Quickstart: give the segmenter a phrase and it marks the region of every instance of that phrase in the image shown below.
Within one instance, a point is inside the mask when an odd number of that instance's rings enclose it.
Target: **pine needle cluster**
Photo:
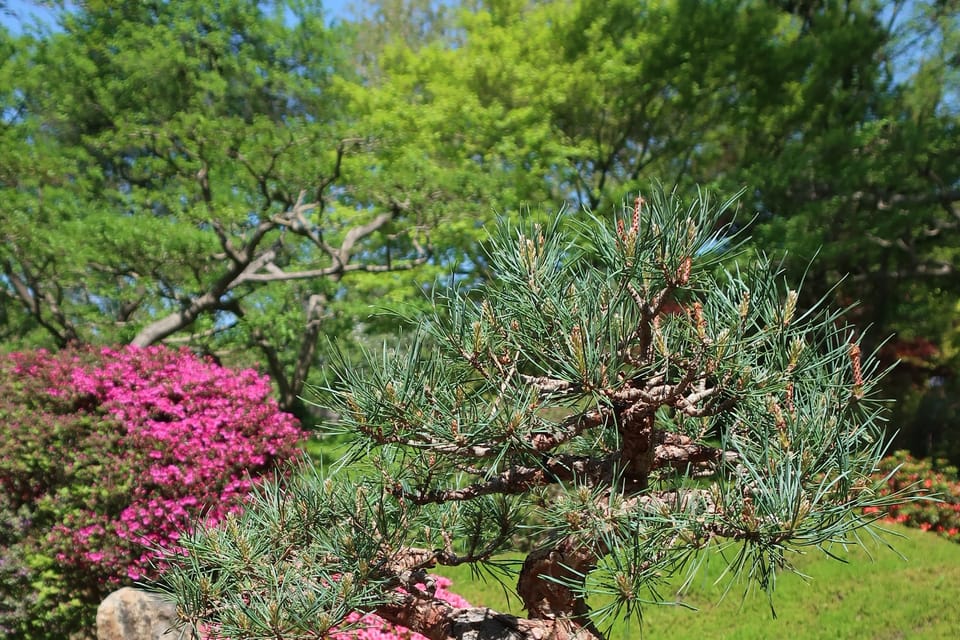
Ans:
[[[550,224],[504,223],[491,240],[487,258],[493,278],[478,288],[444,290],[434,298],[435,313],[419,320],[408,346],[370,354],[361,367],[345,362],[331,398],[339,420],[333,429],[351,436],[351,449],[336,473],[301,470],[289,480],[264,489],[246,511],[224,527],[198,530],[182,540],[187,554],[166,573],[165,588],[179,601],[184,622],[213,624],[224,635],[240,638],[320,637],[352,610],[373,611],[433,638],[464,637],[460,612],[434,598],[425,571],[438,565],[470,564],[500,572],[497,556],[511,549],[519,533],[539,542],[512,577],[529,619],[509,623],[521,635],[548,627],[555,638],[600,636],[611,616],[641,616],[645,605],[663,600],[657,585],[679,571],[693,576],[707,547],[720,545],[732,581],[743,576],[772,594],[778,572],[791,569],[791,553],[858,541],[871,522],[870,509],[904,496],[883,496],[872,476],[885,449],[882,403],[874,395],[882,370],[825,298],[806,308],[774,264],[761,258],[745,268],[740,239],[725,223],[735,200],[715,204],[702,192],[686,204],[677,194],[655,189],[612,221],[595,216],[558,215]],[[603,605],[591,609],[587,601],[598,594]]]

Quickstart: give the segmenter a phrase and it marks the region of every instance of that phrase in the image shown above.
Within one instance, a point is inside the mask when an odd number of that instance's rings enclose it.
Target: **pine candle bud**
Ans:
[[[782,323],[784,327],[789,326],[795,314],[798,297],[798,294],[796,290],[790,290],[787,294],[783,312],[783,318]]]
[[[729,328],[724,328],[718,333],[714,343],[716,348],[716,357],[718,360],[722,360],[726,352],[729,341],[730,332]]]
[[[738,313],[741,320],[745,320],[749,312],[750,304],[750,291],[744,291],[743,295],[740,302],[738,309]]]
[[[340,582],[341,590],[345,595],[349,595],[353,589],[354,583],[354,578],[352,574],[346,573],[341,578]]]
[[[584,337],[578,324],[573,326],[569,337],[569,341],[572,354],[577,367],[577,370],[582,379],[586,379],[587,373],[587,365],[584,341]]]
[[[805,344],[803,338],[797,336],[791,343],[790,347],[788,365],[788,370],[791,371],[795,368],[800,356],[805,348]]]
[[[706,321],[703,315],[703,305],[700,301],[694,303],[693,308],[693,315],[698,337],[703,341],[706,337]]]
[[[520,256],[523,264],[526,268],[528,273],[532,273],[536,266],[537,252],[536,246],[532,240],[526,237],[521,235],[519,249],[520,247]]]
[[[658,318],[655,318],[655,322],[653,324],[653,335],[654,343],[659,354],[665,357],[669,357],[669,352],[667,347],[667,343],[663,332],[659,326]]]
[[[316,621],[317,632],[320,634],[320,637],[325,637],[326,632],[333,626],[333,621],[330,615],[322,611],[321,613],[317,614]]]
[[[688,256],[683,259],[677,269],[675,276],[676,285],[685,286],[689,281],[692,265],[692,259]]]

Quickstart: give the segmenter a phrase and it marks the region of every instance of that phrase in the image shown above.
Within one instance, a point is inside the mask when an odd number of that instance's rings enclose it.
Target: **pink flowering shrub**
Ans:
[[[276,462],[296,456],[302,432],[295,418],[278,410],[268,380],[251,370],[234,372],[180,350],[127,348],[69,350],[54,354],[41,351],[0,356],[0,636],[22,638],[83,637],[92,633],[96,604],[117,585],[152,576],[152,562],[163,549],[175,549],[179,533],[200,516],[214,521],[240,506],[256,479],[273,470]]]
[[[877,478],[883,479],[895,469],[899,468],[887,481],[886,487],[882,490],[884,495],[895,493],[910,486],[918,486],[921,496],[929,496],[936,500],[918,500],[892,505],[881,513],[877,507],[867,511],[879,514],[883,519],[926,531],[931,531],[949,540],[960,543],[960,477],[956,468],[948,465],[944,460],[915,459],[907,451],[899,451],[882,460]]]
[[[347,616],[342,627],[346,627],[346,630],[331,629],[329,634],[325,637],[331,640],[429,640],[428,638],[403,626],[390,623],[378,615],[372,613],[364,615],[354,612]],[[448,590],[452,583],[450,579],[436,575],[432,576],[435,596],[456,608],[472,608],[471,604],[462,597]],[[200,635],[203,640],[223,640],[224,637],[209,627],[201,628]],[[424,589],[425,585],[419,583],[418,588]]]
[[[364,616],[355,613],[347,618],[347,622],[353,627],[348,631],[339,632],[331,636],[331,640],[429,640],[424,636],[404,627],[391,624],[375,614],[368,614]],[[435,581],[437,597],[458,608],[468,608],[472,606],[464,598],[448,590],[452,583],[449,579],[442,577],[436,577]]]

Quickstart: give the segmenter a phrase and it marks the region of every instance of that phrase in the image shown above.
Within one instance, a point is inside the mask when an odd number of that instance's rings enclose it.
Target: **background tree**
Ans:
[[[162,341],[187,344],[240,364],[248,363],[236,352],[255,348],[278,385],[282,406],[293,409],[316,356],[317,338],[345,296],[344,277],[361,272],[379,274],[409,269],[425,262],[429,252],[426,223],[400,190],[364,191],[364,185],[344,183],[343,177],[374,161],[365,158],[370,140],[355,133],[332,77],[342,72],[337,51],[345,35],[325,25],[318,4],[226,2],[104,4],[91,2],[61,16],[61,31],[11,43],[6,57],[5,164],[4,246],[0,258],[7,327],[18,339],[62,346],[72,342],[120,341],[142,346]]]
[[[750,186],[749,202],[760,213],[751,224],[757,250],[785,258],[785,265],[798,278],[805,273],[809,305],[830,288],[841,306],[860,299],[859,322],[875,325],[877,338],[898,334],[885,358],[911,361],[890,391],[936,394],[948,388],[956,367],[957,33],[960,33],[956,3],[576,2],[467,2],[444,16],[455,21],[411,43],[415,28],[383,47],[364,91],[373,109],[394,124],[406,120],[411,126],[391,131],[398,147],[416,140],[415,147],[435,158],[431,175],[458,159],[465,171],[500,174],[508,177],[495,198],[533,203],[564,200],[607,210],[623,192],[643,186],[651,176],[675,185],[708,184],[725,191]],[[922,454],[955,448],[939,420],[899,416],[898,426]],[[947,380],[947,387],[928,385],[932,374]],[[902,406],[923,404],[919,395]]]
[[[703,549],[720,544],[733,577],[747,576],[772,594],[777,572],[790,569],[791,551],[853,541],[870,520],[861,509],[888,501],[870,476],[884,451],[881,405],[874,398],[877,362],[863,353],[851,329],[826,307],[799,310],[798,295],[767,262],[733,273],[720,267],[723,220],[732,202],[714,205],[703,195],[685,204],[673,194],[657,191],[613,222],[596,217],[578,225],[561,215],[554,225],[505,226],[493,241],[489,258],[497,277],[476,291],[455,292],[436,301],[447,309],[421,322],[411,350],[371,354],[367,369],[345,366],[335,400],[343,431],[356,437],[340,471],[325,478],[308,470],[285,486],[269,486],[236,521],[182,538],[186,551],[164,575],[162,588],[176,599],[185,623],[208,624],[227,637],[320,637],[351,610],[372,611],[432,638],[603,638],[602,625],[614,615],[640,616],[644,606],[659,600],[656,584],[679,570],[695,572]],[[537,547],[518,568],[517,592],[530,618],[520,619],[482,609],[456,609],[434,597],[425,570],[437,565],[473,563],[495,567],[523,515],[542,523]],[[588,597],[604,595],[607,603],[591,611]]]
[[[876,326],[875,337],[896,334],[884,357],[903,361],[888,390],[901,400],[895,420],[902,444],[923,455],[959,455],[957,409],[948,399],[956,383],[957,278],[955,273],[960,172],[957,156],[958,97],[956,39],[960,22],[957,3],[896,3],[849,5],[840,11],[818,6],[800,24],[814,34],[825,24],[872,24],[873,36],[845,42],[841,30],[830,40],[845,48],[856,66],[822,89],[833,95],[848,95],[834,107],[819,109],[817,118],[807,120],[804,131],[783,144],[781,166],[756,164],[753,183],[765,185],[757,207],[766,212],[755,229],[759,244],[769,250],[788,254],[787,266],[796,273],[816,257],[815,265],[806,272],[811,290],[822,290],[850,274],[834,291],[840,303],[862,300],[857,322]]]
[[[84,2],[61,13],[62,30],[2,37],[3,152],[0,156],[5,221],[0,325],[6,344],[164,340],[216,353],[227,361],[263,364],[279,382],[285,407],[324,358],[311,340],[318,332],[356,336],[397,327],[370,319],[370,302],[422,304],[420,284],[445,273],[458,280],[489,276],[480,231],[493,215],[561,200],[603,211],[653,177],[682,187],[700,183],[728,192],[748,186],[755,248],[784,259],[787,270],[808,282],[804,308],[830,288],[838,305],[862,299],[857,322],[876,325],[876,337],[899,334],[886,358],[913,361],[891,390],[914,389],[905,409],[948,405],[956,368],[956,275],[957,117],[956,2],[774,2],[759,0],[635,2],[541,1],[363,2],[354,14],[330,27],[316,3],[142,3],[117,13],[104,3]],[[225,292],[215,283],[236,268],[210,222],[216,220],[239,251],[240,235],[269,219],[277,222],[257,246],[283,246],[271,268]],[[330,248],[340,250],[348,229],[391,218],[352,247],[356,272],[322,275],[337,259],[300,229],[293,212],[303,190],[308,222]],[[939,421],[902,415],[897,421],[915,451],[948,453],[960,440],[929,428]],[[406,275],[394,270],[422,259],[432,246],[431,259]]]

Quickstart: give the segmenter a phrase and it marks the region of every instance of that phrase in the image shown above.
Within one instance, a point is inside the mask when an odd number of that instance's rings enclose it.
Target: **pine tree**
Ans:
[[[353,610],[373,612],[432,638],[602,638],[606,623],[623,614],[639,618],[646,606],[660,600],[658,584],[679,572],[694,573],[708,548],[721,546],[733,577],[747,576],[772,595],[777,573],[791,570],[792,552],[854,540],[872,529],[863,509],[898,497],[881,497],[870,476],[884,452],[882,403],[874,397],[879,365],[861,350],[856,333],[824,301],[804,309],[776,266],[759,258],[749,268],[728,222],[735,199],[716,205],[703,193],[685,204],[677,194],[655,189],[611,221],[592,215],[559,215],[547,224],[503,224],[489,244],[490,281],[478,286],[454,286],[434,295],[435,314],[421,320],[407,345],[371,354],[362,366],[343,364],[331,404],[340,419],[334,430],[352,435],[350,452],[332,473],[307,467],[261,490],[246,511],[219,528],[200,528],[181,539],[185,551],[167,569],[161,588],[177,599],[184,623],[205,624],[234,638],[320,638]],[[482,609],[457,609],[435,597],[427,571],[435,566],[467,563],[496,572],[515,571],[516,590],[529,617],[519,618]],[[518,535],[536,543],[522,564],[505,567],[498,555],[515,548]],[[604,604],[591,610],[587,600],[596,594]]]

